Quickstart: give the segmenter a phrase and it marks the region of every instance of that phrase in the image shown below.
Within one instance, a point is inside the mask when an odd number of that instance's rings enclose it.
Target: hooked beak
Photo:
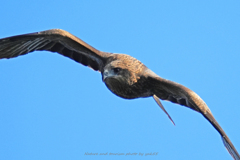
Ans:
[[[102,81],[105,82],[105,80],[108,76],[109,72],[105,70],[102,74]]]

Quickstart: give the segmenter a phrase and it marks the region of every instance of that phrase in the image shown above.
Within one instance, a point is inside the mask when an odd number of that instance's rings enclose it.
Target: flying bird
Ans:
[[[102,76],[102,80],[110,91],[121,98],[128,99],[142,98],[149,97],[153,97],[156,102],[167,115],[172,122],[174,123],[170,116],[164,108],[159,99],[163,100],[167,100],[177,104],[185,106],[193,110],[198,112],[204,116],[219,133],[227,150],[235,160],[240,160],[240,156],[236,149],[224,131],[215,119],[207,105],[196,93],[184,86],[175,82],[162,78],[153,72],[137,59],[125,54],[117,54],[99,51],[75,36],[66,31],[58,29],[48,30],[34,33],[19,35],[0,39],[0,59],[17,57],[35,51],[45,51],[56,52],[92,69],[100,72]]]

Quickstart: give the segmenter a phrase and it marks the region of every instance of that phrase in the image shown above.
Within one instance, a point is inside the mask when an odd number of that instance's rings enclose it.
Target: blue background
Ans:
[[[173,125],[152,98],[125,100],[113,95],[102,82],[100,73],[94,71],[56,53],[44,52],[35,52],[28,55],[8,60],[0,60],[0,159],[8,160],[13,159],[35,160],[40,159],[70,159],[74,160],[85,159],[163,159],[174,160],[179,159],[210,160],[214,159],[225,160],[231,158],[224,146],[218,133],[200,114],[185,107],[167,102],[162,103],[177,125]],[[240,2],[236,0],[222,1],[223,0],[193,2],[189,0],[175,1],[164,0],[160,1],[127,0],[115,1],[82,1],[78,0],[61,1],[36,0],[10,1],[0,1],[1,8],[0,37],[4,37],[56,28],[67,30],[96,48],[103,51],[128,54],[138,59],[160,76],[182,84],[199,94],[208,105],[215,117],[232,141],[236,148],[240,151],[240,110],[239,106],[240,76],[240,20]],[[102,156],[83,155],[87,153],[149,153],[157,152],[156,156]]]

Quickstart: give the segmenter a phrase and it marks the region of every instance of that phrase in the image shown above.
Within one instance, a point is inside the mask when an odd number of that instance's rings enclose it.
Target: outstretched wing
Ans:
[[[158,76],[154,73],[149,70],[149,71],[146,72],[147,82],[148,84],[151,88],[152,93],[158,97],[163,100],[167,100],[190,108],[196,111],[201,113],[212,125],[220,134],[222,138],[224,144],[226,148],[231,155],[235,160],[240,160],[240,156],[239,154],[230,140],[224,131],[215,119],[212,114],[210,110],[204,101],[194,92],[186,87],[182,85],[162,78]]]
[[[95,70],[101,71],[107,58],[111,53],[102,52],[92,47],[80,39],[66,31],[58,29],[53,29],[51,30],[21,35],[0,39],[0,59],[7,58],[11,58],[26,54],[35,51],[39,51],[44,50],[53,52],[57,52],[60,54],[70,58],[78,62]]]

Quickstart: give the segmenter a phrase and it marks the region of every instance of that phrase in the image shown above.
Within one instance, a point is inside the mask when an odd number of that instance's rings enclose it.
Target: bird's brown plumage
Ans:
[[[35,51],[39,51],[44,50],[53,52],[57,52],[78,62],[95,70],[101,71],[106,60],[110,53],[102,52],[92,47],[83,41],[66,31],[58,29],[50,30],[39,32],[17,36],[1,39],[0,44],[0,58],[11,58],[26,54]]]
[[[45,31],[22,35],[0,39],[0,59],[7,58],[11,58],[26,54],[31,52],[44,50],[58,53],[74,60],[97,71],[101,72],[103,80],[107,87],[115,94],[126,99],[131,99],[143,97],[149,97],[153,96],[160,107],[168,114],[158,100],[158,98],[182,105],[190,108],[202,114],[213,126],[220,134],[224,143],[224,144],[228,151],[235,160],[240,160],[240,156],[230,140],[213,116],[206,104],[196,93],[185,87],[180,84],[164,79],[155,74],[142,63],[136,59],[128,55],[122,54],[113,54],[97,50],[78,38],[63,30],[57,29],[53,29]],[[170,119],[172,118],[168,115]]]

